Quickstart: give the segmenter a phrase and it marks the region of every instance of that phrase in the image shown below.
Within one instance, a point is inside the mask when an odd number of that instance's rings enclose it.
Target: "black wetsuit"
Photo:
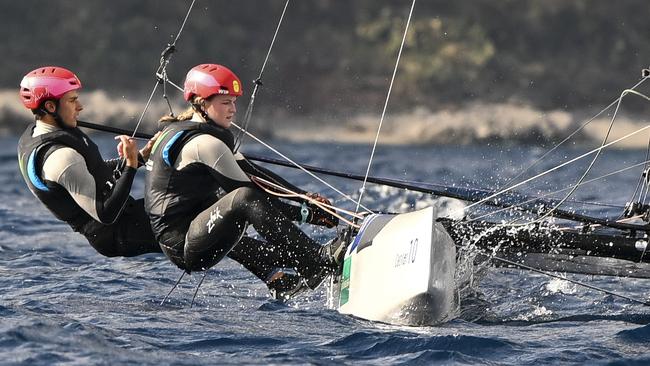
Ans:
[[[233,136],[231,132],[212,123],[184,121],[169,124],[164,130],[153,149],[147,168],[145,206],[151,220],[152,228],[165,254],[178,266],[188,272],[208,269],[228,254],[264,281],[274,267],[294,267],[301,276],[309,277],[327,265],[321,255],[321,245],[310,238],[291,222],[301,220],[301,207],[283,202],[267,194],[250,181],[247,174],[252,174],[275,182],[300,193],[304,192],[273,173],[246,160],[239,153],[233,154]],[[265,242],[246,236],[248,223],[264,238]]]
[[[21,172],[29,188],[57,218],[68,223],[74,231],[81,233],[100,254],[110,257],[119,256],[129,257],[147,253],[161,253],[160,248],[152,233],[142,200],[134,200],[129,193],[136,172],[134,168],[126,167],[118,179],[113,178],[113,171],[119,162],[118,159],[106,161],[103,160],[96,145],[79,128],[61,129],[38,122],[38,127],[32,123],[21,137],[18,147],[18,155]],[[88,179],[84,183],[65,178],[80,176]],[[47,163],[47,172],[42,171]]]

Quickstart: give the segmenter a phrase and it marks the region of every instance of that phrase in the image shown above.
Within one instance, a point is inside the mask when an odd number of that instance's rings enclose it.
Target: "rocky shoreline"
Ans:
[[[562,110],[542,111],[525,105],[509,104],[487,104],[475,102],[459,107],[451,107],[440,110],[431,110],[425,107],[420,107],[408,112],[388,112],[383,124],[379,140],[381,144],[511,144],[544,145],[561,140],[577,129],[600,110],[571,112]],[[337,117],[321,115],[290,115],[279,109],[271,113],[258,106],[252,121],[252,130],[263,137],[285,139],[293,141],[334,141],[342,143],[372,143],[375,138],[380,118],[379,114],[360,113],[356,115]],[[80,119],[132,129],[144,107],[144,101],[136,102],[124,97],[113,97],[102,91],[90,91],[82,94],[84,109]],[[0,91],[0,135],[18,134],[29,120],[30,115],[19,102],[16,91]],[[578,144],[592,144],[602,141],[611,120],[613,108],[591,122],[571,140]],[[648,117],[628,115],[621,111],[608,142],[632,132],[648,123]],[[157,100],[152,103],[143,122],[142,131],[149,132],[154,130],[157,117],[169,112],[165,100]],[[648,143],[648,134],[643,132],[614,145],[618,148],[645,148]],[[183,110],[184,105],[172,105],[176,112]]]

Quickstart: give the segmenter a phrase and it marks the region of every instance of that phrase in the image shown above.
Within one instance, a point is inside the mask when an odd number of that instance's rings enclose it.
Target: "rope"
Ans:
[[[365,189],[367,180],[376,148],[381,129],[389,101],[400,60],[402,52],[405,42],[416,0],[413,0],[412,3],[402,39],[397,58],[391,79],[382,112],[379,124],[367,168],[360,192],[355,211],[358,212]]]
[[[344,198],[352,202],[357,203],[353,198],[336,188],[321,178],[317,176],[313,173],[307,170],[298,163],[294,161],[279,151],[255,136],[248,131],[244,131],[244,133],[263,146],[267,148],[310,176],[334,191],[340,195]],[[359,205],[369,213],[373,213],[372,210],[362,205]],[[231,124],[235,127],[241,130],[243,129],[233,122]]]
[[[250,179],[266,192],[272,195],[283,198],[299,198],[317,206],[326,212],[336,217],[348,225],[358,229],[360,226],[338,214],[334,211],[342,212],[358,219],[362,219],[362,216],[340,208],[320,202],[306,195],[294,192],[282,186],[266,180],[262,178],[251,175]],[[273,188],[285,191],[285,193],[279,193],[271,190],[263,186],[263,183]]]
[[[574,229],[581,229],[586,227],[593,228],[600,227],[603,225],[599,224],[584,224],[580,225],[576,225],[572,227],[564,227],[558,228],[558,230],[563,231]],[[643,215],[637,215],[631,217],[619,219],[614,222],[619,223],[624,223],[632,221],[639,219],[643,217]]]
[[[244,121],[242,125],[243,130],[247,130],[251,119],[253,110],[254,104],[259,87],[263,85],[261,79],[269,58],[278,34],[279,30],[284,18],[287,8],[289,4],[290,0],[286,0],[285,4],[274,34],[270,45],[265,58],[258,77],[254,82],[254,88],[249,101],[246,111],[244,115]],[[235,144],[234,151],[237,152],[243,140],[243,132],[240,131],[235,140]]]
[[[364,216],[344,209],[339,207],[323,203],[307,195],[294,192],[287,188],[283,186],[256,176],[252,176],[250,177],[258,183],[266,184],[272,188],[281,190],[286,193],[281,193],[273,191],[269,191],[274,195],[276,195],[279,197],[290,198],[288,197],[300,198],[301,200],[305,200],[317,205],[338,211],[351,216],[355,218],[362,219],[364,218]]]
[[[316,175],[303,167],[298,163],[288,157],[276,149],[263,141],[248,131],[239,126],[233,121],[231,124],[252,139],[273,152],[284,159],[295,167],[301,170],[340,195],[344,198],[356,204],[358,202],[351,197]],[[183,90],[182,88],[170,81],[168,82],[182,92]],[[362,205],[360,206],[369,213],[373,213],[374,211]],[[285,189],[287,188],[281,187]]]

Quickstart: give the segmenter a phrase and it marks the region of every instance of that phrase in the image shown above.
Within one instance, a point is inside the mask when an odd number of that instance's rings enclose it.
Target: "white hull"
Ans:
[[[440,223],[435,222],[436,215],[432,207],[415,212],[397,215],[373,215],[365,219],[363,226],[346,253],[344,268],[337,281],[334,292],[334,304],[341,313],[353,315],[365,319],[393,324],[408,325],[428,325],[440,323],[453,317],[457,306],[456,291],[454,281],[456,254],[454,243]]]

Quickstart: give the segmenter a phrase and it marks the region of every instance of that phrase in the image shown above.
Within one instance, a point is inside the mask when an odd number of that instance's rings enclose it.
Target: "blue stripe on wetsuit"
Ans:
[[[166,144],[162,152],[162,157],[164,161],[168,166],[172,166],[172,164],[169,159],[169,152],[173,146],[176,141],[182,136],[185,131],[178,131]]]
[[[28,176],[33,186],[42,191],[49,191],[49,189],[36,173],[35,158],[36,153],[37,149],[32,151],[29,157],[27,167]]]

